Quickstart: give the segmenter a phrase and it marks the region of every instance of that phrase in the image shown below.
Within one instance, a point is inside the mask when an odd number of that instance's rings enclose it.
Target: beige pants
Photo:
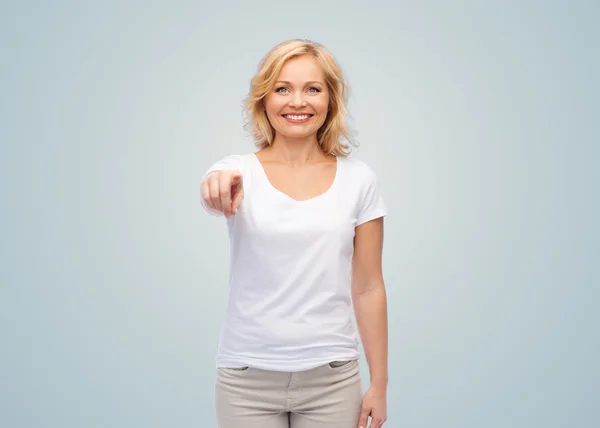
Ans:
[[[359,364],[355,359],[349,362],[333,362],[310,370],[298,372],[284,372],[270,371],[253,368],[234,369],[230,368],[218,368],[215,390],[215,406],[218,428],[357,428],[359,417],[362,394]]]

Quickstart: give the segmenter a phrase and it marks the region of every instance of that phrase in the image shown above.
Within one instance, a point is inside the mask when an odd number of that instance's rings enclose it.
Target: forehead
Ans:
[[[277,79],[292,82],[317,81],[324,82],[324,74],[322,69],[318,62],[310,55],[303,55],[297,57],[291,58],[285,62]]]

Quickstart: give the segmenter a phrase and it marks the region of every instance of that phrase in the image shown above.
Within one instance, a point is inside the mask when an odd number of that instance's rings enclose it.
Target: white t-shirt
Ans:
[[[223,169],[239,169],[243,175],[244,199],[236,214],[227,220],[230,243],[230,264],[229,295],[225,318],[221,328],[216,367],[254,367],[268,370],[285,371],[307,370],[334,360],[354,359],[359,357],[359,337],[355,327],[350,284],[355,226],[387,214],[374,172],[362,161],[349,157],[338,157],[335,179],[327,192],[309,200],[297,201],[273,187],[256,155],[251,153],[243,155],[231,155],[214,164],[206,173]],[[204,208],[213,215],[223,215],[211,209],[202,201]]]

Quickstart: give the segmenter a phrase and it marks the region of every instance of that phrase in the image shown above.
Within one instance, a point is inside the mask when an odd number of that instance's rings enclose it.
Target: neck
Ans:
[[[315,135],[308,138],[296,139],[284,137],[277,134],[272,144],[267,150],[280,161],[292,165],[298,165],[320,161],[328,157],[319,146]]]

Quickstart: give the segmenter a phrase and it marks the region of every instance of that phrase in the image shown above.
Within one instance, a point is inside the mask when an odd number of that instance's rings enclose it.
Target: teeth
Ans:
[[[308,118],[310,116],[308,115],[287,115],[284,117],[294,120],[304,120]]]

